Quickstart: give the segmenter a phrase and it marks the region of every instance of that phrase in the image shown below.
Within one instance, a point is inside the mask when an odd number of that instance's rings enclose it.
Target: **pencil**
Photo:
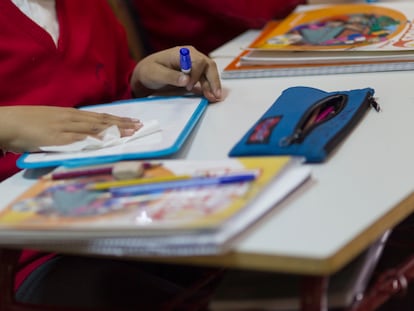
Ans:
[[[87,185],[87,189],[92,190],[106,190],[112,188],[126,187],[130,186],[147,184],[160,183],[175,181],[184,180],[189,179],[194,177],[190,175],[175,175],[173,176],[152,177],[144,178],[134,179],[114,181],[103,182],[99,182]]]
[[[138,185],[135,185],[117,188],[110,188],[110,192],[113,197],[133,196],[175,189],[179,189],[197,187],[227,185],[225,184],[239,183],[250,182],[256,179],[256,174],[235,174],[233,175],[224,176],[216,177],[197,177],[183,180],[169,181],[171,182],[150,183]]]

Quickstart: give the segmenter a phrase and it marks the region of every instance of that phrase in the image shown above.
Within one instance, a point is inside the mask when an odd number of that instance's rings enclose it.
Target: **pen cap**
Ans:
[[[182,71],[190,71],[191,69],[191,61],[190,52],[188,48],[181,48],[180,51],[180,67]]]

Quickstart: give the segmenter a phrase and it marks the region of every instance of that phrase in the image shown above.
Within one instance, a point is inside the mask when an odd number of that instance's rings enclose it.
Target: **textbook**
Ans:
[[[64,165],[69,167],[74,166],[89,165],[126,160],[165,157],[178,152],[201,118],[208,105],[207,99],[193,96],[173,96],[163,97],[159,96],[118,101],[110,103],[80,107],[84,110],[135,118],[140,120],[145,125],[130,137],[120,137],[118,129],[114,126],[106,130],[100,139],[89,137],[82,141],[62,146],[46,146],[42,148],[42,152],[26,153],[18,159],[17,166],[25,169],[51,167]]]
[[[218,160],[165,160],[161,162],[151,162],[140,179],[115,180],[111,174],[104,173],[100,175],[92,174],[65,179],[54,179],[47,176],[40,179],[29,189],[0,212],[0,244],[26,246],[46,248],[53,245],[54,250],[69,250],[74,247],[78,251],[109,254],[159,254],[178,255],[216,253],[228,250],[233,240],[257,220],[266,214],[310,176],[309,168],[300,165],[304,159],[291,157],[253,157]],[[74,169],[61,168],[58,172],[67,172]]]
[[[222,77],[228,78],[307,75],[404,70],[414,70],[414,2],[383,2],[373,4],[362,3],[312,6],[300,6],[285,19],[280,22],[271,21],[264,28],[256,39],[247,47],[223,70]]]

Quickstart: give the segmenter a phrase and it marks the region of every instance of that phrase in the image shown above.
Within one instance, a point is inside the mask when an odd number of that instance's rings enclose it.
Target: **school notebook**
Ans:
[[[267,213],[309,177],[309,167],[301,166],[301,158],[283,157],[254,158],[211,160],[165,160],[146,170],[144,178],[193,176],[230,177],[239,174],[255,173],[255,179],[201,186],[173,187],[160,191],[153,191],[143,194],[134,193],[118,196],[113,190],[128,189],[133,186],[97,190],[91,186],[111,178],[111,176],[93,176],[64,180],[41,179],[18,198],[0,211],[0,244],[26,246],[66,250],[75,249],[79,251],[108,254],[163,254],[178,255],[216,253],[228,250],[231,246],[231,241]],[[147,181],[150,186],[157,183]]]
[[[17,162],[18,167],[26,169],[59,166],[75,166],[88,165],[134,159],[156,158],[168,156],[177,152],[185,142],[204,112],[208,104],[206,98],[194,97],[151,97],[120,101],[104,104],[88,106],[79,109],[130,117],[141,120],[145,126],[135,134],[142,136],[130,138],[126,137],[121,140],[110,140],[104,145],[89,149],[77,150],[75,144],[68,146],[46,146],[46,151],[50,147],[50,152],[27,153],[21,156]],[[99,140],[95,139],[92,143],[96,144]]]
[[[362,4],[348,4],[317,6],[301,6],[280,23],[271,22],[262,30],[257,39],[253,42],[225,68],[222,74],[222,78],[233,78],[330,74],[384,71],[409,70],[414,69],[413,25],[414,11],[414,3],[410,2]]]

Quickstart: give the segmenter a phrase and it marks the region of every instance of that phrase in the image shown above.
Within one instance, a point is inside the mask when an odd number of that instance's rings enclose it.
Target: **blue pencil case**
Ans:
[[[369,107],[374,107],[378,112],[380,108],[373,96],[375,91],[371,88],[357,89],[348,91],[326,92],[315,88],[305,87],[292,87],[285,90],[265,113],[230,151],[229,156],[256,156],[287,155],[304,157],[308,163],[316,163],[325,161],[338,144],[347,136],[361,119]]]

